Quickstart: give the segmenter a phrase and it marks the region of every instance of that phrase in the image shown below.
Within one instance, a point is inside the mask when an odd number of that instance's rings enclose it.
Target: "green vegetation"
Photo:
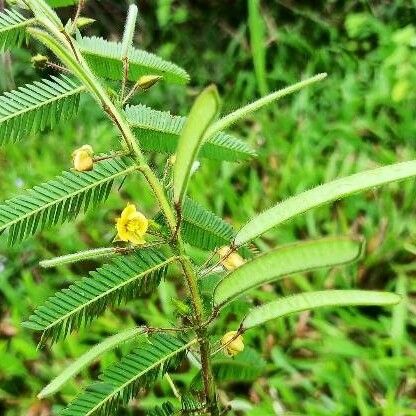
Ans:
[[[221,114],[231,114],[211,124],[210,114],[206,114],[208,127],[196,123],[200,140],[212,135],[200,148],[201,165],[189,181],[189,170],[177,172],[173,198],[182,205],[182,231],[188,252],[205,275],[212,272],[203,265],[209,251],[233,240],[242,245],[259,235],[254,244],[239,249],[242,256],[256,258],[226,276],[214,273],[202,279],[199,289],[204,301],[214,293],[214,310],[221,307],[213,334],[214,345],[230,329],[257,327],[244,332],[245,351],[231,359],[220,352],[212,359],[212,371],[219,384],[221,406],[230,403],[243,414],[372,415],[414,415],[415,316],[413,304],[416,243],[415,206],[416,184],[413,178],[375,190],[374,186],[414,175],[415,139],[414,83],[416,76],[414,49],[416,37],[413,9],[405,2],[396,1],[390,6],[370,6],[356,2],[324,2],[310,11],[308,3],[293,6],[281,1],[276,8],[266,2],[250,1],[235,4],[235,11],[226,6],[202,5],[161,1],[139,11],[144,26],[133,42],[163,57],[165,62],[145,53],[132,54],[127,79],[168,70],[171,76],[135,97],[126,110],[126,119],[138,136],[141,149],[153,151],[151,161],[162,178],[166,154],[174,154],[191,103],[206,84],[218,84],[222,104]],[[119,147],[119,134],[86,92],[87,87],[48,66],[30,70],[30,54],[12,48],[13,73],[18,87],[29,81],[32,86],[1,97],[0,128],[0,199],[14,198],[0,207],[0,229],[9,228],[9,246],[6,235],[0,237],[0,414],[57,414],[102,372],[102,381],[86,390],[110,398],[120,370],[127,377],[123,382],[147,384],[156,372],[177,368],[119,414],[143,414],[159,405],[159,414],[172,414],[167,399],[177,408],[176,390],[194,392],[204,388],[196,359],[190,358],[177,367],[185,349],[194,347],[194,338],[184,342],[169,334],[151,334],[152,344],[147,344],[140,326],[169,327],[190,314],[181,275],[156,248],[122,257],[107,249],[56,260],[52,268],[39,269],[40,260],[111,245],[116,233],[113,222],[127,201],[133,202],[167,234],[170,225],[156,209],[154,196],[141,176],[128,174],[134,168],[128,155],[99,162],[92,172],[71,172],[71,151],[88,142],[99,155]],[[71,290],[88,290],[88,272],[98,280],[96,288],[103,291],[107,277],[117,273],[118,285],[102,297],[107,301],[77,305],[73,315],[57,314],[40,323],[34,314],[26,325],[45,332],[42,338],[20,324],[57,292],[69,297]],[[105,93],[114,100],[124,65],[113,57],[124,45],[92,37],[79,46],[95,73],[108,78]],[[328,72],[328,78],[247,116],[245,121],[224,132],[237,119],[239,106],[317,73]],[[127,6],[113,5],[111,19],[119,19],[119,24],[105,28],[106,15],[93,15],[88,4],[85,13],[101,23],[83,32],[104,36],[113,31],[119,38]],[[0,47],[25,42],[21,16],[13,15],[16,30],[3,33],[4,20],[0,19]],[[396,303],[396,295],[380,293],[385,290],[399,294],[404,299],[394,308],[318,308],[323,305]],[[252,287],[245,287],[242,277],[251,276],[264,257],[264,271]],[[22,192],[43,182],[45,198],[52,198],[46,210],[37,192]],[[167,61],[176,61],[192,75],[191,87],[177,86],[189,80],[185,72]],[[195,404],[191,395],[182,397],[182,408],[190,410]],[[5,91],[13,89],[6,71],[0,72]],[[143,348],[154,362],[154,367],[142,366]],[[315,310],[277,320],[263,321],[311,308]],[[54,46],[52,40],[33,30],[35,35]],[[271,272],[284,262],[281,276]],[[367,192],[338,199],[364,188]],[[31,51],[39,50],[39,43],[30,42]],[[51,346],[47,340],[67,337]],[[11,217],[9,207],[21,207]],[[348,235],[353,238],[333,239],[337,235]],[[192,166],[193,157],[180,166]],[[359,235],[363,235],[368,243],[363,247]],[[72,8],[61,11],[73,17]],[[36,350],[39,341],[48,345]],[[250,288],[249,297],[239,295]],[[183,197],[187,188],[192,199]],[[83,328],[93,317],[94,324]]]

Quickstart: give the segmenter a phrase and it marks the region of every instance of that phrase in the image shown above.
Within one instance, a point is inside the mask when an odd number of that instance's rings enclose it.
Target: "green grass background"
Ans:
[[[234,133],[254,145],[260,157],[244,165],[203,161],[189,188],[193,197],[238,227],[249,218],[282,199],[329,180],[380,165],[416,158],[416,4],[411,1],[372,2],[362,1],[262,1],[259,9],[257,2],[233,1],[182,1],[140,1],[140,26],[135,43],[185,67],[193,78],[188,88],[159,85],[136,101],[185,116],[197,92],[211,81],[217,84],[223,99],[224,113],[273,90],[319,72],[328,72],[328,79],[259,112],[234,128]],[[221,384],[221,397],[232,400],[242,415],[416,415],[415,279],[416,275],[416,181],[408,180],[314,210],[268,233],[258,242],[262,251],[293,240],[340,234],[361,234],[367,238],[366,256],[358,265],[301,275],[275,286],[267,286],[253,294],[260,300],[271,300],[283,294],[328,288],[356,288],[390,290],[404,295],[405,301],[394,309],[354,308],[313,312],[272,323],[246,336],[246,345],[260,352],[265,373],[246,382]],[[107,354],[50,400],[39,401],[34,397],[50,379],[102,337],[145,320],[151,325],[164,325],[172,307],[169,300],[174,290],[173,278],[168,280],[151,299],[141,300],[105,314],[89,328],[48,350],[36,350],[37,336],[19,326],[32,310],[58,289],[64,287],[98,265],[92,262],[43,271],[37,266],[40,259],[109,244],[114,235],[114,219],[127,200],[136,202],[149,216],[155,212],[155,204],[144,184],[129,179],[120,194],[114,191],[106,205],[77,219],[76,224],[67,224],[42,233],[15,248],[8,248],[3,237],[0,242],[0,415],[51,416],[107,365],[125,352],[129,345]],[[76,119],[54,130],[0,149],[0,199],[6,199],[69,168],[72,149],[89,142],[98,153],[118,145],[118,137],[108,122],[87,99]],[[119,38],[126,3],[90,0],[86,13],[100,22],[88,32]],[[13,71],[17,86],[43,75],[30,67],[30,52],[12,51]],[[172,394],[163,381],[152,393],[134,403],[120,415],[137,415]],[[218,334],[236,327],[232,314],[219,323]],[[176,383],[186,384],[194,377],[192,372],[175,375]],[[151,160],[155,165],[164,159],[156,156]],[[70,9],[61,12],[70,17]]]

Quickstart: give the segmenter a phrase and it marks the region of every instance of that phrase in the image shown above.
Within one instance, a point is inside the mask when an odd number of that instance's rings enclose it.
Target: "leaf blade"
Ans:
[[[235,240],[235,244],[239,246],[243,245],[272,228],[296,216],[309,210],[345,197],[355,193],[363,191],[386,184],[416,176],[416,161],[409,161],[394,164],[362,172],[321,185],[305,192],[299,194],[279,203],[273,207],[265,211],[245,224],[237,233]]]
[[[266,283],[279,280],[290,274],[304,272],[318,268],[329,267],[346,264],[357,260],[362,252],[362,241],[348,238],[326,238],[318,240],[295,243],[280,247],[256,257],[233,271],[223,278],[215,288],[213,300],[215,307],[219,308],[252,289]]]
[[[104,78],[116,80],[121,80],[123,74],[122,49],[122,44],[117,42],[108,41],[102,38],[94,37],[83,37],[78,39],[79,46],[82,54],[95,73]],[[128,78],[131,81],[137,81],[143,75],[161,75],[165,81],[178,84],[184,84],[188,83],[190,78],[187,72],[178,66],[151,53],[131,47],[128,52],[129,67]]]
[[[58,122],[69,120],[77,113],[80,96],[85,90],[83,86],[64,75],[57,77],[52,76],[51,79],[46,79],[25,85],[13,91],[7,92],[0,97],[0,145],[17,141],[27,135],[41,131],[48,127],[53,128]]]
[[[274,301],[251,310],[244,319],[242,325],[245,330],[262,324],[270,320],[275,319],[295,313],[327,306],[385,306],[394,305],[400,302],[401,297],[394,293],[357,290],[329,290],[325,291],[320,291],[298,294]]]
[[[128,122],[137,134],[136,137],[142,149],[149,151],[172,154],[175,152],[180,135],[187,118],[181,116],[173,115],[169,112],[155,110],[142,104],[137,105],[130,105],[125,108],[125,112]],[[198,156],[216,160],[224,160],[234,162],[249,160],[256,156],[256,152],[247,143],[232,135],[220,131],[208,139],[202,146]]]

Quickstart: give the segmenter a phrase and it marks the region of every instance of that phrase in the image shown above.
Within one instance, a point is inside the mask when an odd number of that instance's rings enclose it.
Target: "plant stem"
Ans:
[[[84,6],[85,0],[79,0],[75,15],[74,17],[72,26],[74,31],[77,29],[77,23],[80,16],[82,10]]]
[[[168,221],[168,225],[173,236],[175,232],[176,228],[176,221],[174,213],[170,205],[162,185],[157,177],[147,163],[143,163],[139,168],[139,169],[143,174],[152,190],[155,196],[159,203],[161,209],[167,221]]]
[[[213,416],[219,416],[219,410],[217,400],[216,392],[212,370],[210,355],[210,347],[208,339],[206,329],[198,331],[198,339],[200,347],[201,365],[204,387],[204,391],[206,398],[208,412]]]
[[[183,256],[179,258],[181,264],[184,275],[186,279],[192,302],[195,314],[195,322],[198,326],[202,323],[203,319],[203,307],[201,298],[198,290],[196,276],[189,259]],[[179,250],[178,251],[179,253],[183,252],[182,244],[179,243],[178,246]]]
[[[197,277],[190,261],[187,257],[181,257],[179,261],[181,262],[183,271],[186,279],[192,301],[195,314],[195,319],[196,329],[200,349],[202,377],[203,377],[204,389],[208,410],[212,416],[216,416],[219,414],[219,410],[217,402],[216,392],[212,370],[210,356],[211,358],[210,347],[206,328],[201,328],[204,318],[202,300],[197,285]],[[180,252],[183,252],[183,246],[178,235],[179,240],[177,244]]]

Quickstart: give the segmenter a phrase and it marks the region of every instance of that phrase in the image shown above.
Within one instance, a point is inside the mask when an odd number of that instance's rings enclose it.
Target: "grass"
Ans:
[[[253,0],[249,16],[245,2],[236,2],[235,8],[208,4],[203,7],[191,1],[167,11],[170,2],[160,2],[158,10],[145,4],[143,10],[144,33],[139,37],[144,46],[182,64],[194,77],[189,89],[157,87],[140,98],[145,104],[185,115],[196,92],[211,81],[217,84],[223,97],[224,113],[259,96],[266,88],[273,90],[317,72],[329,72],[329,79],[259,112],[235,128],[235,133],[255,146],[260,157],[248,164],[205,162],[189,184],[192,196],[239,227],[250,217],[279,200],[326,181],[372,167],[416,158],[415,93],[413,87],[416,78],[414,13],[406,2],[396,1],[391,5],[368,6],[365,2],[323,2],[312,11],[306,2],[293,6],[281,0],[276,7]],[[389,289],[404,295],[407,301],[391,310],[361,309],[324,310],[295,316],[246,335],[246,345],[258,350],[266,361],[264,377],[223,386],[228,398],[246,415],[284,414],[416,416],[415,393],[416,322],[414,302],[416,265],[414,248],[416,239],[415,205],[416,183],[411,180],[317,209],[272,231],[257,242],[261,250],[298,239],[340,234],[363,234],[367,239],[367,256],[356,266],[298,276],[275,286],[265,286],[253,295],[259,301],[276,299],[281,294],[329,288]],[[48,350],[36,351],[36,337],[18,326],[42,300],[97,265],[89,263],[41,271],[37,264],[44,258],[108,244],[114,236],[114,219],[127,200],[135,200],[148,215],[154,213],[151,194],[129,181],[124,185],[121,198],[114,192],[106,206],[78,220],[76,225],[65,225],[28,240],[20,248],[8,249],[4,239],[0,240],[0,413],[9,416],[25,414],[37,415],[56,410],[111,361],[122,354],[122,350],[106,354],[100,364],[93,365],[52,400],[38,401],[34,396],[56,374],[103,336],[147,319],[150,325],[167,325],[160,312],[172,308],[173,279],[169,279],[159,290],[160,302],[150,299],[133,302],[126,308],[105,314],[91,328]],[[98,152],[119,139],[93,106],[86,106],[77,119],[55,131],[0,149],[0,196],[2,200],[69,167],[71,150],[87,142]],[[133,404],[130,414],[141,415],[142,409],[163,401],[163,395],[172,395],[164,381],[154,393]],[[218,335],[235,328],[245,306],[237,305],[218,327]],[[28,56],[13,54],[17,80],[34,76],[27,68]],[[189,383],[195,373],[175,375],[177,383]],[[156,31],[157,18],[163,27]]]

